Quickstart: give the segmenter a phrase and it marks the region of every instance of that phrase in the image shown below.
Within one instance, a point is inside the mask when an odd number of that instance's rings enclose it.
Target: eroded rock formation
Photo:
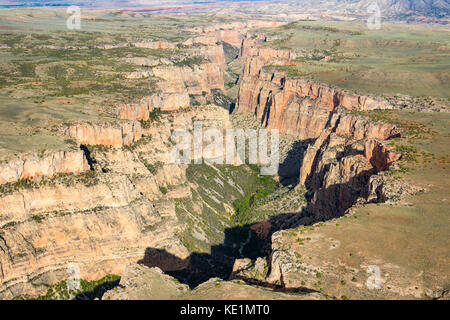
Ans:
[[[369,183],[370,177],[387,168],[400,157],[385,146],[383,141],[400,135],[400,130],[392,124],[374,121],[350,113],[355,111],[392,108],[387,102],[366,96],[357,95],[308,80],[290,77],[287,71],[279,70],[275,66],[283,66],[295,64],[295,52],[262,47],[264,36],[253,38],[244,38],[241,48],[241,56],[244,60],[244,67],[240,77],[236,112],[252,112],[264,127],[293,135],[311,144],[304,155],[299,177],[299,185],[306,185],[307,189],[312,195],[307,210],[320,220],[340,216],[360,198],[383,201],[381,186],[374,186]],[[373,196],[374,192],[381,194]]]
[[[377,173],[388,169],[390,165],[399,159],[400,155],[393,151],[378,140],[371,138],[358,138],[351,135],[351,131],[345,134],[339,134],[335,128],[339,128],[336,117],[331,122],[331,127],[324,131],[315,142],[307,149],[300,173],[299,183],[306,184],[308,190],[314,193],[307,211],[314,214],[316,220],[323,220],[332,218],[342,215],[361,198],[367,201],[373,201],[380,202],[384,201],[382,187],[377,180],[371,181],[371,177]],[[392,138],[392,135],[385,138]]]
[[[175,64],[166,59],[162,58],[155,61],[144,58],[134,58],[128,62],[144,66],[151,66],[151,70],[146,70],[136,71],[128,75],[129,78],[141,78],[151,76],[159,79],[155,93],[149,96],[142,98],[139,102],[127,103],[118,105],[117,110],[118,117],[122,119],[135,120],[142,120],[146,121],[150,119],[150,114],[154,108],[158,108],[164,111],[172,111],[188,107],[191,103],[190,95],[205,95],[211,93],[211,90],[224,90],[224,85],[223,72],[225,69],[226,63],[222,44],[218,44],[214,37],[206,36],[200,36],[188,40],[180,44],[187,50],[191,56],[200,58],[199,61],[190,61],[188,56],[186,60],[186,66],[181,62]]]
[[[351,94],[339,89],[333,88],[304,79],[290,78],[286,71],[279,71],[265,67],[269,65],[287,65],[296,55],[288,50],[277,50],[270,48],[259,48],[255,39],[244,39],[241,50],[241,54],[245,61],[241,76],[236,108],[236,112],[253,112],[267,128],[278,129],[283,132],[299,136],[300,139],[316,139],[324,128],[328,126],[331,116],[338,112],[340,108],[346,110],[366,110],[392,108],[384,101],[379,101],[370,97]],[[375,137],[380,131],[381,139],[385,138],[385,131],[389,130],[389,126],[384,124],[373,125],[356,117],[351,117],[343,121],[340,131],[353,131],[358,136],[362,135],[361,127],[372,125],[371,129],[364,128],[364,132]]]
[[[16,180],[31,178],[38,176],[44,176],[51,177],[59,173],[80,173],[90,169],[86,158],[83,152],[81,151],[63,151],[51,153],[46,153],[39,155],[22,156],[21,158],[17,158],[5,160],[4,163],[0,164],[0,184],[18,181]]]
[[[79,144],[90,145],[100,145],[116,147],[120,147],[124,145],[129,145],[139,140],[142,136],[142,129],[139,122],[132,122],[130,121],[117,124],[109,123],[81,123],[72,125],[65,130],[65,134],[75,139]]]
[[[238,21],[234,22],[201,27],[196,27],[187,30],[189,31],[213,37],[218,41],[225,42],[237,47],[239,47],[244,36],[248,31],[252,29],[263,28],[273,28],[281,26],[287,24],[286,22],[277,21],[259,20],[248,20],[250,21],[242,22]]]
[[[173,146],[170,142],[171,129],[192,129],[192,120],[194,116],[213,127],[230,128],[228,112],[222,108],[205,106],[200,110],[175,113],[153,123],[146,133],[151,136],[129,148],[115,148],[93,147],[90,154],[92,158],[92,171],[58,177],[38,187],[24,188],[19,187],[7,193],[0,193],[0,299],[10,299],[21,295],[34,296],[46,293],[48,286],[68,278],[68,267],[73,264],[80,268],[80,278],[87,280],[97,280],[108,274],[122,274],[128,263],[143,260],[149,247],[164,250],[181,260],[187,259],[189,252],[180,240],[180,234],[187,228],[186,223],[178,219],[174,200],[184,198],[191,202],[192,191],[200,187],[186,178],[186,165],[170,164],[170,153]],[[115,133],[109,136],[112,129],[91,127],[87,128],[80,125],[71,130],[78,129],[80,141],[96,144],[102,142],[112,146],[123,142],[123,136]],[[196,201],[196,209],[201,211],[202,206],[208,206],[207,202]],[[228,183],[228,177],[219,177],[221,184]],[[198,233],[206,234],[202,227],[196,229]],[[82,151],[77,151],[86,166]],[[118,133],[123,131],[117,127]]]

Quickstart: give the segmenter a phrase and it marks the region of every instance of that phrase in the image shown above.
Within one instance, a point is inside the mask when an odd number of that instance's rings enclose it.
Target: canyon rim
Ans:
[[[119,8],[101,1],[87,7],[76,1],[67,6],[37,1],[21,6],[13,1],[0,7],[0,300],[24,299],[91,300],[245,300],[448,299],[450,270],[449,217],[450,60],[449,5],[444,1],[386,1],[374,9],[371,1],[325,1],[320,4],[306,1],[206,2],[200,4],[177,1],[145,4],[131,1]],[[376,19],[377,28],[368,24]]]

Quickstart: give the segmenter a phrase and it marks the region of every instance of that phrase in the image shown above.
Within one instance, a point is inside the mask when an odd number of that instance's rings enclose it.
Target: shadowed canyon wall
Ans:
[[[307,210],[314,215],[316,220],[333,218],[342,215],[360,198],[382,201],[382,195],[374,196],[376,192],[381,193],[382,185],[379,180],[370,178],[381,171],[387,170],[391,164],[400,158],[383,141],[399,136],[401,131],[392,124],[372,121],[368,118],[352,115],[351,111],[393,108],[385,101],[366,96],[358,95],[300,78],[289,77],[288,72],[278,70],[277,66],[286,66],[295,64],[296,53],[288,50],[278,50],[263,47],[264,35],[253,38],[248,37],[243,40],[240,55],[244,65],[239,82],[239,90],[235,112],[252,112],[264,127],[293,135],[304,141],[312,141],[304,155],[299,178],[299,185],[305,185],[312,196]],[[370,181],[378,181],[376,186]]]

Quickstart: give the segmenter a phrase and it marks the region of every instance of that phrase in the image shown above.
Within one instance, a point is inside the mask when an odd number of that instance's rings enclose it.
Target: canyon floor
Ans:
[[[450,39],[448,26],[393,23],[386,22],[380,30],[370,30],[359,21],[302,20],[250,13],[188,15],[106,10],[86,10],[81,17],[81,30],[67,30],[65,10],[31,9],[0,10],[0,299],[447,299],[450,288],[449,226],[450,120]],[[280,131],[279,168],[275,176],[260,175],[262,165],[247,164],[223,165],[211,162],[171,163],[174,131],[194,132],[194,121],[201,121],[205,128]]]

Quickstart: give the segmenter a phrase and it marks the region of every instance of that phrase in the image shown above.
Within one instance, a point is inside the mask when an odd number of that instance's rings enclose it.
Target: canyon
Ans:
[[[160,92],[134,103],[117,105],[117,116],[123,121],[115,123],[79,123],[62,130],[64,134],[74,139],[78,146],[103,146],[108,149],[81,150],[44,157],[40,160],[25,160],[18,166],[13,163],[9,164],[10,170],[2,170],[2,178],[5,182],[42,176],[55,177],[51,184],[30,190],[18,190],[1,198],[2,236],[2,297],[10,298],[26,293],[31,295],[40,293],[46,283],[64,278],[66,261],[81,265],[81,273],[90,281],[108,274],[122,274],[127,262],[137,261],[144,256],[148,247],[163,249],[180,259],[187,259],[190,253],[178,236],[185,227],[175,213],[175,200],[192,197],[193,188],[198,188],[186,178],[186,165],[159,165],[167,162],[170,150],[170,133],[173,128],[189,129],[194,118],[224,129],[232,127],[226,110],[203,106],[194,110],[190,106],[190,95],[200,95],[225,88],[222,73],[225,68],[225,60],[222,45],[215,44],[224,35],[220,34],[217,39],[208,35],[193,39],[182,44],[212,61],[193,66],[153,66],[151,73],[162,80],[157,84]],[[240,55],[244,66],[239,82],[239,90],[235,113],[252,112],[261,122],[262,126],[295,136],[301,140],[316,141],[307,148],[300,173],[300,184],[306,183],[315,194],[308,210],[316,214],[316,219],[329,219],[343,214],[355,201],[358,196],[368,196],[361,190],[367,187],[371,175],[386,169],[398,158],[380,141],[399,135],[399,130],[395,127],[344,114],[340,109],[359,110],[377,107],[376,102],[365,97],[348,95],[325,86],[287,78],[285,73],[267,73],[263,68],[266,64],[290,62],[291,54],[286,51],[258,49],[256,43],[243,39]],[[152,120],[150,116],[155,109],[172,112],[173,116],[162,121]],[[76,174],[93,171],[94,178],[77,179]],[[139,121],[151,121],[148,128],[143,129]],[[76,175],[66,179],[56,176],[64,173]],[[342,189],[329,191],[332,185],[342,185]],[[198,237],[203,238],[207,230],[200,228]],[[157,45],[162,50],[172,47]],[[174,189],[164,194],[166,188]]]
[[[128,67],[121,78],[149,84],[145,92],[125,101],[96,102],[91,108],[102,113],[63,122],[58,120],[52,132],[70,145],[67,150],[17,154],[0,159],[0,299],[43,297],[68,278],[68,264],[79,266],[82,279],[92,282],[108,275],[120,275],[122,279],[96,297],[103,299],[339,299],[340,291],[332,287],[338,279],[338,267],[346,268],[339,255],[331,265],[324,257],[314,256],[314,242],[332,256],[341,243],[319,230],[328,230],[353,217],[355,208],[401,202],[406,195],[423,192],[425,188],[405,186],[389,174],[405,156],[394,143],[405,134],[405,129],[393,122],[373,117],[371,112],[389,112],[399,108],[384,97],[373,94],[362,94],[289,73],[285,66],[302,66],[297,50],[267,48],[268,37],[260,28],[283,28],[287,21],[251,20],[244,22],[216,23],[186,28],[193,36],[178,41],[160,40],[137,41],[124,45],[103,45],[95,49],[112,51],[125,48],[157,50],[149,57],[121,54],[113,61],[124,61]],[[263,128],[280,131],[282,154],[279,173],[273,178],[261,177],[252,165],[222,166],[209,163],[176,164],[171,162],[172,134],[177,129],[192,131],[194,121],[202,121],[204,128],[245,129]],[[423,284],[418,290],[400,280],[396,266],[389,265],[390,273],[395,275],[395,297],[418,297],[423,292],[430,292],[431,285]],[[360,249],[361,261],[352,265],[356,275],[364,274],[368,261]],[[324,290],[316,282],[323,274],[330,278],[331,289]],[[367,290],[358,282],[358,294],[377,298],[381,296]],[[227,48],[235,49],[238,55],[227,53]],[[236,80],[231,74],[241,71]]]

